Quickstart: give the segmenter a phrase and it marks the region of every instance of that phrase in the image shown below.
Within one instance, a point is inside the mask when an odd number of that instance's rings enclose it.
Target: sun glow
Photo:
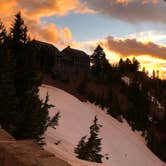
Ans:
[[[108,59],[111,64],[116,64],[118,63],[120,58],[122,57],[124,59],[128,58],[132,60],[133,57],[137,57],[136,58],[140,63],[140,70],[142,71],[144,67],[147,72],[148,72],[149,76],[152,76],[153,70],[157,71],[155,72],[159,71],[159,77],[162,79],[166,79],[166,60],[153,57],[149,55],[145,55],[135,56],[134,55],[126,57],[125,58],[121,55],[116,53],[117,52],[110,51],[106,49],[104,49]]]

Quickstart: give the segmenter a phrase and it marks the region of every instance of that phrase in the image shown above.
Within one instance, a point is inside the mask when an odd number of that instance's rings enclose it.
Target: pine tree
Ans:
[[[107,114],[111,114],[110,115],[116,118],[121,114],[121,110],[119,101],[117,96],[113,93],[111,95],[111,103],[109,108],[107,112],[109,113]]]
[[[92,72],[93,72],[98,75],[100,75],[104,74],[104,72],[110,69],[110,65],[107,59],[106,58],[105,52],[104,52],[102,47],[99,45],[98,45],[94,51],[93,55],[89,58],[91,58],[91,64],[92,64],[91,68]]]
[[[57,128],[55,127],[59,125],[60,112],[57,112],[53,118],[48,120],[48,122],[47,127],[51,127],[55,129]]]
[[[95,48],[93,55],[89,58],[91,58],[91,62],[92,64],[91,68],[94,73],[98,73],[101,69],[100,62],[100,58],[101,54],[100,56],[102,49],[100,46],[97,46],[96,50]],[[102,56],[104,56],[103,53]]]
[[[1,127],[5,129],[10,133],[13,135],[16,130],[16,126],[18,121],[17,119],[19,117],[15,115],[17,115],[19,101],[16,95],[14,77],[15,71],[14,64],[12,61],[10,55],[9,57],[9,52],[6,46],[4,44],[1,51],[2,63],[0,67],[1,71],[0,69],[0,123]]]
[[[156,78],[156,74],[155,70],[153,70],[152,75],[152,79],[155,79]]]
[[[21,16],[21,12],[15,15],[15,21],[11,29],[7,46],[6,50],[8,55],[4,64],[5,65],[4,70],[1,75],[1,83],[0,87],[2,90],[0,94],[1,102],[0,118],[1,122],[3,128],[7,130],[17,139],[34,139],[37,141],[43,140],[42,134],[43,135],[47,128],[49,122],[52,126],[57,123],[54,122],[56,118],[50,119],[48,115],[48,109],[52,106],[48,104],[48,95],[43,103],[43,101],[39,99],[38,91],[39,93],[39,87],[41,84],[41,74],[38,68],[36,54],[34,50],[32,45],[27,36],[27,29]],[[9,104],[9,109],[7,108]]]
[[[1,22],[0,25],[0,125],[17,139],[34,139],[40,143],[44,143],[43,139],[43,135],[49,126],[54,127],[58,125],[59,115],[60,117],[59,111],[53,118],[49,118],[48,109],[53,106],[47,103],[49,99],[47,94],[45,101],[40,100],[38,94],[41,83],[41,74],[39,68],[39,64],[37,56],[34,48],[32,42],[28,39],[27,34],[27,29],[21,16],[21,13],[17,13],[15,16],[15,21],[11,29],[10,35],[7,37],[5,28]]]
[[[132,60],[132,72],[135,72],[139,70],[140,66],[140,64],[138,60],[134,57]]]
[[[24,21],[21,15],[21,12],[18,12],[15,16],[15,20],[13,25],[11,29],[11,35],[10,33],[12,40],[13,40],[15,44],[21,43],[25,43],[24,44],[28,42],[28,38],[27,33],[28,29],[27,31],[27,27],[24,23]]]
[[[76,153],[78,158],[89,161],[93,162],[102,163],[102,161],[103,155],[100,154],[101,148],[101,138],[98,138],[98,134],[100,129],[102,126],[96,122],[98,121],[97,116],[95,116],[93,123],[92,127],[91,125],[90,128],[90,136],[87,141],[85,141],[86,137],[87,136],[82,137],[82,138],[78,144],[75,150],[75,154]]]
[[[7,37],[7,33],[6,29],[1,20],[0,21],[0,45],[1,43],[2,45]]]
[[[142,88],[141,90],[140,85],[140,84],[138,80],[134,78],[128,90],[128,97],[130,102],[128,108],[128,112],[126,114],[126,118],[129,123],[132,127],[133,130],[140,130],[145,131],[147,128],[148,116],[150,112],[150,103],[147,91],[146,90]]]
[[[90,136],[88,140],[86,145],[88,150],[88,153],[89,157],[88,155],[87,160],[92,161],[99,163],[103,162],[102,161],[102,157],[104,157],[100,154],[101,148],[101,138],[98,138],[98,134],[101,127],[101,125],[99,124],[97,124],[98,118],[97,120],[97,116],[95,116],[93,125],[90,128]]]
[[[87,136],[83,136],[79,142],[77,146],[74,151],[77,155],[78,158],[83,159],[84,159],[86,155],[86,151],[85,146],[86,148],[86,141],[85,143],[86,137]]]
[[[125,72],[125,63],[122,58],[119,60],[119,68],[118,68],[121,74],[124,74]]]
[[[4,45],[4,40],[6,39],[7,35],[6,30],[1,20],[0,21],[0,74],[1,76],[2,67],[4,64],[4,58],[5,56],[4,57],[5,52]]]
[[[16,128],[17,121],[17,117],[13,115],[15,115],[18,109],[18,103],[19,103],[18,99],[16,95],[15,84],[15,78],[14,80],[15,72],[15,64],[12,58],[11,53],[8,47],[7,38],[8,38],[6,29],[2,22],[0,20],[0,123],[1,127],[5,129],[12,134],[15,132]]]

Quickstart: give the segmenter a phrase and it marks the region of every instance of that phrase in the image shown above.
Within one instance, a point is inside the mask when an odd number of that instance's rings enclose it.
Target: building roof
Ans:
[[[84,57],[87,58],[85,57],[89,58],[89,55],[87,54],[83,51],[76,49],[74,49],[69,46],[62,50],[62,51],[65,55],[70,56],[79,56]]]

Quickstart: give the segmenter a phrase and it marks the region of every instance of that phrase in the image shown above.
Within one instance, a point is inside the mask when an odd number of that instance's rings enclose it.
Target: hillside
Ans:
[[[50,117],[56,112],[60,110],[61,116],[59,123],[60,123],[56,130],[49,128],[46,134],[46,139],[47,145],[45,148],[50,151],[55,153],[58,156],[64,159],[70,163],[74,166],[92,166],[90,165],[119,166],[163,166],[164,164],[147,148],[143,139],[138,133],[134,133],[130,128],[126,122],[121,123],[116,120],[99,108],[89,103],[84,103],[79,100],[71,95],[62,90],[58,89],[54,87],[43,85],[40,89],[40,95],[43,99],[48,91],[50,103],[55,105],[55,107],[50,109]],[[102,154],[109,154],[109,159],[103,161],[103,164],[98,164],[86,162],[75,158],[75,154],[73,152],[74,148],[77,144],[81,137],[88,134],[89,127],[92,123],[92,121],[95,115],[98,115],[99,123],[103,125],[101,129],[100,136],[102,139]]]

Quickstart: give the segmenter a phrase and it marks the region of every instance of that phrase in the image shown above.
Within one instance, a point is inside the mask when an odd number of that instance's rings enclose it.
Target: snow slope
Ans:
[[[122,123],[119,122],[107,114],[102,110],[94,105],[89,103],[84,103],[79,100],[73,96],[64,91],[51,86],[43,85],[40,89],[40,94],[41,98],[45,97],[48,91],[50,103],[55,105],[55,107],[50,109],[50,116],[56,113],[54,112],[60,111],[61,117],[59,121],[59,125],[56,130],[49,128],[46,134],[46,140],[47,144],[46,149],[54,153],[58,156],[72,164],[74,166],[93,166],[97,165],[112,166],[162,166],[165,164],[159,160],[146,146],[143,139],[137,134],[132,131],[126,122]],[[84,161],[77,159],[73,151],[81,137],[87,135],[89,132],[89,126],[91,125],[95,115],[99,118],[99,123],[103,125],[100,132],[100,136],[102,139],[102,154],[109,154],[109,160],[104,159],[102,164],[98,164]],[[60,143],[57,146],[56,143]]]

